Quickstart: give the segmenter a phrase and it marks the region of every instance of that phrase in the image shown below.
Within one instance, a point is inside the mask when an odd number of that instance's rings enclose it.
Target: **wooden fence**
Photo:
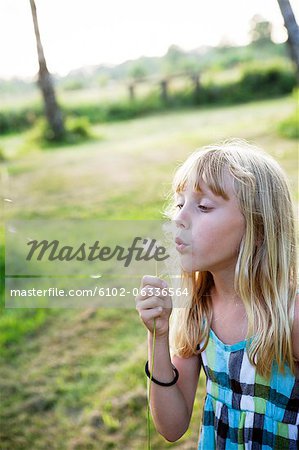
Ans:
[[[159,86],[161,99],[164,103],[168,102],[170,97],[169,90],[172,81],[179,79],[189,79],[193,85],[194,95],[197,99],[200,89],[200,73],[194,73],[193,74],[187,73],[176,73],[163,78],[154,76],[149,77],[145,77],[139,78],[128,83],[128,87],[129,97],[131,101],[135,101],[136,97],[137,86],[140,84],[150,84],[154,86]]]

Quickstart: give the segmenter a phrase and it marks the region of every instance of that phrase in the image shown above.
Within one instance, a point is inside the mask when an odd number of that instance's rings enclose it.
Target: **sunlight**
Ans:
[[[229,0],[225,2],[214,0],[202,4],[196,0],[190,0],[186,3],[170,0],[146,2],[131,0],[124,2],[117,0],[101,2],[90,0],[84,2],[73,2],[69,0],[36,0],[42,40],[50,71],[63,75],[78,67],[101,64],[117,64],[129,59],[135,59],[142,55],[151,56],[163,56],[170,45],[175,44],[187,50],[209,45],[213,46],[224,40],[233,44],[242,45],[248,43],[249,20],[257,13],[273,23],[273,37],[276,42],[283,42],[286,38],[283,22],[276,0],[241,2],[237,0]],[[16,0],[7,0],[0,3],[0,42],[1,60],[0,77],[33,77],[38,69],[34,36],[29,3]],[[299,5],[291,1],[295,14],[299,16]]]

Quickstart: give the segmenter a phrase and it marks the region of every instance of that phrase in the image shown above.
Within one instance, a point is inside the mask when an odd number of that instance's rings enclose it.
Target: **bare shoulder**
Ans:
[[[178,370],[179,374],[179,378],[177,384],[182,393],[187,405],[189,416],[189,420],[191,418],[196,391],[201,368],[201,357],[195,355],[188,358],[184,358],[174,355],[172,358],[172,362]]]
[[[293,349],[295,360],[296,358],[299,362],[299,294],[297,294],[296,299],[295,306],[294,319],[292,331],[292,339]]]

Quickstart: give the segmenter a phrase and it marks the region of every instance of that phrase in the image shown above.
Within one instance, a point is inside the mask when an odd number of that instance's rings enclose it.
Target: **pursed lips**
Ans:
[[[185,248],[189,246],[190,245],[186,243],[181,239],[177,237],[175,240],[176,245],[176,249],[180,251],[184,250]]]

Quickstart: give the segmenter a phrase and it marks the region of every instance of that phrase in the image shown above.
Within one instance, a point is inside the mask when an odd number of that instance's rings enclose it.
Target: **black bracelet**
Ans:
[[[148,366],[148,360],[145,365],[145,372],[148,378],[158,385],[163,386],[165,387],[174,385],[177,381],[179,377],[179,373],[176,367],[172,364],[172,368],[175,373],[175,377],[174,378],[171,382],[167,383],[161,382],[157,380],[150,374]]]

